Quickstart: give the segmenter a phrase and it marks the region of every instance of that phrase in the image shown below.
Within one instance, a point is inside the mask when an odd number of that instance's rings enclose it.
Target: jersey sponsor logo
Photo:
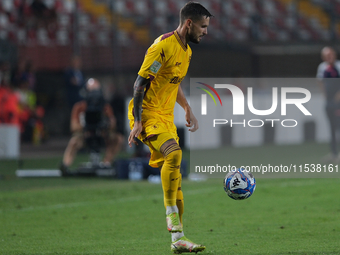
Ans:
[[[161,67],[162,66],[161,63],[157,62],[159,61],[154,61],[150,68],[150,71],[156,74],[157,74],[157,73]]]
[[[181,78],[177,76],[173,77],[171,80],[170,78],[170,83],[175,84],[177,84],[181,82],[184,78],[185,77],[181,77]]]
[[[181,64],[181,62],[177,62],[176,61],[175,66],[180,66]]]

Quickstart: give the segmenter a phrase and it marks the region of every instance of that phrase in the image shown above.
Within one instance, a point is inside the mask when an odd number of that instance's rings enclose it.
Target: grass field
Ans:
[[[0,182],[0,254],[117,254],[155,255],[170,254],[170,234],[166,231],[165,215],[160,184],[151,184],[145,181],[135,182],[93,178],[63,178],[19,179],[13,175],[18,163],[14,161],[0,161],[0,171],[3,176]],[[244,201],[235,201],[227,197],[223,190],[222,179],[215,178],[202,182],[182,181],[185,200],[184,226],[186,236],[195,241],[206,245],[207,249],[203,254],[224,255],[228,254],[239,255],[266,254],[270,255],[289,254],[297,255],[324,254],[340,254],[340,211],[339,194],[340,178],[308,179],[257,179],[257,188],[252,197]],[[287,146],[286,150],[296,154],[304,149],[302,157],[320,157],[320,153],[327,153],[327,145]],[[61,158],[50,158],[37,160],[25,160],[24,164],[26,168],[38,167],[54,168]],[[256,155],[263,153],[264,155],[273,149],[269,146],[256,149]],[[244,149],[229,149],[229,155],[238,155]],[[245,157],[251,157],[246,153]]]

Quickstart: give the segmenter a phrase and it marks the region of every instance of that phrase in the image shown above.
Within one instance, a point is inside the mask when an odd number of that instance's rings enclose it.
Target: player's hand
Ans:
[[[142,131],[142,122],[140,121],[135,121],[134,126],[130,133],[128,140],[128,143],[130,147],[132,147],[132,143],[135,143],[133,144],[138,145],[137,141],[134,139],[137,138]]]
[[[191,110],[191,108],[189,108],[184,112],[186,112],[185,116],[186,120],[187,121],[186,126],[189,127],[189,131],[194,132],[199,128],[198,123],[198,121]]]

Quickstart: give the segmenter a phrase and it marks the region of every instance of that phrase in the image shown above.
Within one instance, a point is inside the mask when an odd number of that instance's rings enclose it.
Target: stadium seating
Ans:
[[[276,41],[298,39],[327,40],[327,34],[329,22],[329,18],[323,7],[326,1],[300,1],[297,7],[298,12],[296,16],[292,0],[265,0],[260,3],[255,0],[238,1],[234,0],[228,1],[215,0],[202,2],[214,15],[216,19],[212,21],[211,28],[215,33],[211,33],[208,39],[233,40],[253,40],[249,31],[252,27],[252,23],[256,22],[256,13],[261,17],[260,22],[259,39],[264,41],[271,40]],[[101,45],[109,43],[109,39],[113,30],[111,20],[124,36],[117,37],[123,45],[130,41],[147,43],[156,35],[172,29],[177,26],[179,9],[186,1],[163,0],[159,1],[143,0],[139,1],[117,0],[110,6],[111,1],[95,0],[82,0],[78,9],[80,41],[84,45],[92,43],[92,39]],[[56,10],[58,16],[56,27],[47,32],[45,28],[34,32],[21,23],[23,19],[28,22],[32,15],[29,5],[30,1],[14,0],[2,0],[0,6],[0,17],[1,37],[5,39],[11,39],[19,44],[34,43],[41,45],[51,44],[66,45],[72,42],[72,32],[74,20],[75,2],[71,0],[45,0],[46,7]],[[291,38],[293,29],[301,28],[302,32],[298,34],[296,38]],[[336,0],[335,12],[340,13],[340,1]],[[92,32],[100,30],[99,35],[97,39]],[[152,12],[152,20],[150,15]]]
[[[180,8],[187,2],[183,0],[141,0],[137,1],[129,0],[86,0],[78,1],[78,6],[74,0],[43,0],[47,7],[54,10],[57,15],[56,21],[44,26],[34,26],[34,16],[30,8],[31,0],[1,0],[0,5],[0,38],[10,40],[22,48],[33,47],[30,51],[40,51],[42,47],[74,47],[74,41],[78,40],[79,46],[86,51],[90,47],[110,47],[114,45],[124,47],[145,48],[158,35],[176,28],[178,24],[178,15]],[[219,0],[202,0],[201,3],[208,8],[215,17],[211,20],[211,24],[206,41],[246,42],[251,41],[267,42],[304,41],[326,41],[332,39],[329,29],[330,19],[327,10],[330,2],[317,0],[302,0],[297,2],[290,0],[231,0],[227,1]],[[336,0],[332,9],[335,13],[340,14],[340,0]],[[59,60],[55,67],[59,67],[65,64],[67,60]],[[340,25],[337,24],[336,36],[339,36]],[[49,61],[41,65],[47,66],[51,65]],[[78,21],[75,26],[75,16]],[[104,53],[109,51],[105,48]]]

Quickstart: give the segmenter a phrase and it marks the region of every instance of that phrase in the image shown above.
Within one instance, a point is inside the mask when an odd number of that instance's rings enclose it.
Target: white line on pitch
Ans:
[[[156,195],[146,196],[138,196],[132,197],[122,198],[111,200],[107,200],[92,202],[93,201],[81,202],[69,203],[63,204],[59,204],[43,206],[32,206],[20,209],[0,210],[0,213],[11,212],[23,212],[39,210],[43,210],[60,209],[77,207],[95,205],[103,204],[107,205],[108,204],[123,203],[139,201],[144,200],[156,199],[159,198],[159,199],[163,198],[163,194],[154,194]],[[211,191],[216,191],[217,187],[213,188],[210,188],[193,190],[189,190],[185,192],[185,196],[197,195],[198,194],[207,193]]]

